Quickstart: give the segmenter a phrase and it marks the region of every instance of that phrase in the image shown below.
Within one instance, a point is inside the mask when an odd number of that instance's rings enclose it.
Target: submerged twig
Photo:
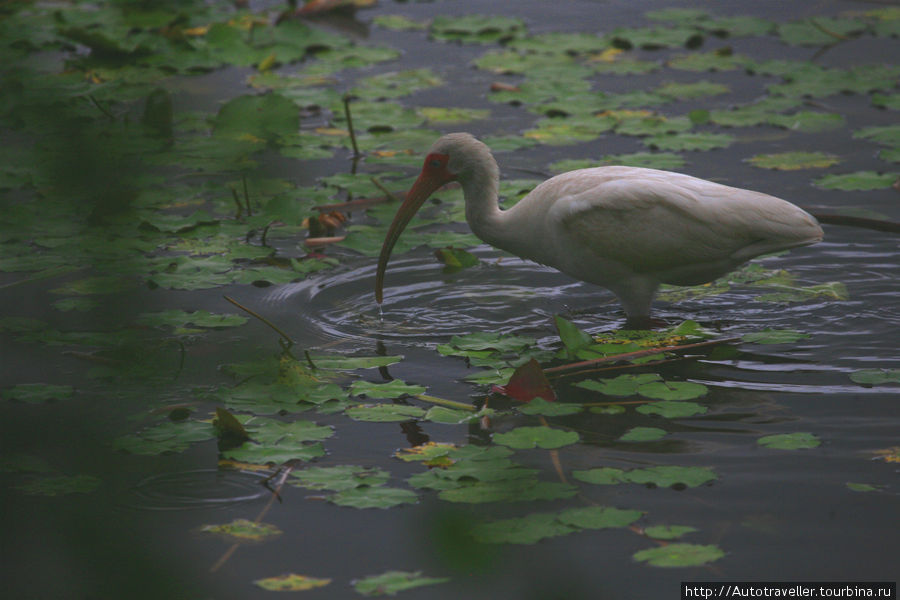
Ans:
[[[243,206],[238,195],[237,190],[233,187],[231,187],[233,198],[237,208],[237,211],[234,219],[238,220],[242,218],[243,214]]]
[[[450,408],[475,412],[476,408],[469,404],[458,402],[437,397],[424,394],[416,394],[414,397],[420,400]]]
[[[659,347],[609,356],[561,365],[544,369],[545,374],[557,373],[574,370],[579,370],[600,364],[632,359],[667,352],[676,352],[685,350],[718,345],[740,341],[740,337],[734,337],[689,344]]]
[[[829,36],[839,40],[845,41],[851,38],[828,29],[817,22],[817,20],[813,18],[809,18],[808,21],[811,25],[823,33]]]
[[[288,476],[293,469],[293,465],[288,464],[271,476],[265,479],[262,483],[273,493],[266,505],[260,512],[254,520],[254,524],[259,524],[268,512],[276,499],[280,502],[281,500],[280,492]],[[220,558],[210,569],[211,574],[218,571],[230,558],[241,544],[235,542]],[[269,486],[269,481],[277,476],[276,485],[274,489]]]
[[[231,303],[259,320],[271,328],[279,334],[288,345],[288,347],[295,345],[293,341],[286,333],[273,323],[264,317],[249,308],[244,306],[229,296],[225,295],[224,298]]]
[[[252,216],[252,212],[249,195],[247,181],[246,173],[242,173],[242,181],[244,197],[247,212],[248,216]]]
[[[100,111],[108,118],[114,122],[117,118],[92,95],[94,94],[89,94],[87,96],[95,107]]]
[[[549,455],[555,471],[561,483],[568,485],[569,483],[562,465],[559,455],[559,451],[556,449],[549,450]],[[540,416],[540,422],[545,427],[549,427],[549,423],[544,416]]]
[[[372,183],[382,191],[388,198],[397,203],[401,203],[399,197],[388,189],[377,177],[373,176],[371,179]]]
[[[345,115],[347,122],[350,139],[354,154],[354,158],[358,158],[360,154],[356,139],[351,113],[350,108],[350,95],[346,93],[343,97],[343,102]]]

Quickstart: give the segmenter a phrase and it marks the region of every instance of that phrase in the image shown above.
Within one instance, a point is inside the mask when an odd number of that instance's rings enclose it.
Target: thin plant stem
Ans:
[[[377,187],[389,198],[393,201],[399,203],[400,199],[397,195],[390,191],[378,178],[373,176],[371,179],[372,183]]]
[[[278,333],[285,341],[289,347],[294,345],[293,341],[286,333],[273,323],[264,317],[249,308],[244,306],[229,296],[225,295],[224,298],[231,303],[259,320]]]
[[[350,95],[346,93],[343,97],[343,102],[345,115],[347,122],[350,139],[354,154],[354,158],[358,158],[360,154],[356,139],[350,108]]]

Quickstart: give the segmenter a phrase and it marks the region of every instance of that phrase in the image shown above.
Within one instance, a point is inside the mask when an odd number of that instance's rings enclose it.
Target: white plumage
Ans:
[[[619,297],[631,325],[645,325],[649,320],[652,301],[659,284],[696,285],[716,279],[756,256],[820,242],[824,234],[815,219],[797,206],[767,194],[726,186],[686,175],[653,169],[617,166],[583,169],[565,173],[544,181],[513,207],[502,211],[498,205],[499,169],[488,147],[467,133],[443,135],[430,149],[420,175],[398,211],[382,247],[376,279],[376,299],[381,303],[384,272],[393,246],[412,216],[433,192],[450,181],[459,181],[465,196],[467,221],[475,234],[485,242],[516,255],[555,268],[571,276],[610,289]]]

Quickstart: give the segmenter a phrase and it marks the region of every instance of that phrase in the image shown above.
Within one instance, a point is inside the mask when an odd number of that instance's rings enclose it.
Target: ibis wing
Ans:
[[[653,275],[662,281],[689,283],[707,281],[760,254],[814,242],[821,238],[821,230],[808,214],[791,204],[769,195],[731,187],[683,175],[650,170],[631,170],[624,176],[610,178],[557,201],[548,216],[559,224],[554,229],[563,233],[579,251],[603,261],[615,261],[633,272]]]

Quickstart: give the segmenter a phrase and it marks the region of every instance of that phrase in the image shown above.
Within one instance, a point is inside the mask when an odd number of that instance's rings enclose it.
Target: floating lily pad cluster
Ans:
[[[693,129],[709,124],[731,127],[746,127],[766,124],[798,132],[828,131],[845,127],[845,118],[840,114],[804,109],[805,98],[847,93],[873,94],[873,102],[886,108],[896,104],[893,97],[880,92],[894,89],[899,70],[895,65],[876,64],[845,68],[829,68],[802,61],[760,60],[736,54],[719,40],[776,35],[792,45],[829,45],[864,35],[896,36],[896,17],[889,9],[846,18],[814,18],[781,24],[750,17],[715,18],[702,11],[686,10],[681,13],[660,11],[652,17],[662,24],[645,28],[618,29],[596,34],[534,34],[510,30],[501,50],[490,50],[473,63],[479,68],[515,82],[495,84],[490,100],[521,105],[545,117],[523,135],[550,144],[564,145],[595,140],[608,132],[639,137],[652,149],[667,151],[704,151],[728,146],[738,140],[734,135]],[[607,92],[601,76],[616,74],[629,75],[657,71],[664,67],[677,71],[710,72],[744,70],[748,75],[780,77],[783,81],[766,85],[767,96],[749,103],[733,102],[727,107],[692,111],[689,115],[666,114],[661,107],[677,101],[708,99],[732,94],[728,85],[709,79],[689,82],[669,81],[649,91],[644,87],[615,93]],[[662,154],[655,164],[652,153],[639,164],[627,156],[602,158],[630,164],[675,168],[681,166]],[[652,60],[653,52],[684,48],[693,51]],[[879,186],[840,189],[872,189],[888,186],[889,172]],[[707,42],[719,46],[706,52],[697,50]],[[766,167],[765,157],[750,162]],[[898,135],[891,136],[890,146],[896,147]],[[891,161],[895,155],[889,151],[882,157]],[[805,166],[823,168],[834,163]],[[826,188],[839,186],[826,180]],[[485,16],[485,28],[492,21]]]
[[[870,94],[872,105],[891,112],[900,108],[895,82],[900,68],[879,64],[840,68],[738,55],[725,43],[732,38],[769,36],[793,45],[828,45],[852,36],[898,36],[898,19],[876,9],[863,16],[778,23],[750,17],[717,18],[696,10],[655,11],[650,26],[593,33],[530,33],[526,22],[512,17],[437,17],[427,23],[390,15],[373,19],[374,27],[408,31],[443,44],[485,45],[473,66],[497,78],[484,107],[418,106],[411,94],[447,86],[444,74],[430,68],[391,69],[398,50],[359,43],[312,23],[212,2],[177,10],[149,3],[73,2],[60,9],[38,5],[5,7],[0,21],[1,113],[6,131],[22,142],[0,148],[0,191],[9,197],[0,216],[0,271],[21,274],[21,283],[53,279],[54,310],[76,314],[102,310],[112,295],[162,290],[205,291],[229,285],[273,286],[302,279],[354,257],[377,255],[396,204],[374,203],[342,229],[342,248],[326,255],[295,247],[325,204],[385,195],[371,175],[376,172],[398,190],[409,187],[407,172],[442,129],[489,118],[498,104],[512,104],[534,120],[522,131],[506,131],[485,139],[499,153],[544,144],[563,147],[614,135],[640,139],[644,152],[555,161],[552,171],[606,164],[680,168],[686,154],[737,145],[749,127],[774,127],[786,135],[838,131],[848,126],[844,116],[809,106],[807,100],[843,93]],[[635,468],[608,465],[570,471],[575,483],[537,470],[529,458],[540,452],[558,457],[590,435],[620,449],[668,440],[674,421],[708,414],[707,385],[650,371],[584,378],[572,386],[585,402],[558,402],[537,393],[514,406],[494,395],[489,407],[426,396],[425,385],[371,375],[400,361],[402,357],[283,350],[280,354],[224,366],[230,382],[190,390],[175,382],[170,404],[113,439],[113,450],[149,458],[217,444],[222,465],[252,469],[292,465],[288,483],[344,508],[386,508],[414,503],[426,493],[456,504],[556,501],[574,506],[477,524],[472,537],[482,543],[533,543],[545,538],[635,525],[645,514],[637,509],[575,505],[575,496],[598,485],[639,484],[666,492],[712,484],[720,475],[708,467],[665,464]],[[0,316],[0,330],[18,342],[57,347],[88,363],[87,376],[111,384],[121,396],[176,378],[196,344],[249,321],[245,315],[170,308],[131,314],[114,330],[61,329],[50,320]],[[436,350],[473,368],[466,380],[475,386],[502,385],[525,363],[603,358],[706,337],[694,322],[660,334],[631,333],[599,338],[558,317],[559,342],[551,347],[525,335],[493,332],[454,336]],[[329,441],[345,418],[376,427],[411,423],[437,429],[479,427],[486,433],[481,444],[419,444],[395,457],[423,468],[400,482],[384,468],[326,463]],[[470,234],[442,229],[465,220],[461,192],[447,188],[415,219],[413,226],[438,226],[406,233],[396,252],[428,244],[448,267],[463,268],[478,263],[459,249],[480,243]],[[751,265],[708,287],[664,289],[663,299],[721,293],[739,284],[765,288],[762,300],[784,302],[847,297],[841,283],[802,287],[786,273]],[[49,496],[96,491],[103,482],[92,475],[67,475],[28,456],[4,458],[3,470],[24,475],[18,491]],[[263,165],[273,158],[304,164],[352,155],[347,100],[364,169],[328,175],[311,187],[270,175]],[[194,85],[192,78],[225,68],[244,77],[248,88],[205,109],[184,111],[177,90]],[[658,566],[700,566],[725,555],[718,547],[681,542],[639,551],[634,559]],[[84,400],[74,386],[23,382],[0,391],[2,401],[33,405]],[[752,166],[779,169],[830,169],[846,157],[811,152],[746,157]],[[886,170],[825,174],[815,184],[825,189],[864,190],[888,188],[897,175]],[[357,592],[375,595],[443,581],[408,572],[394,571],[356,581]],[[872,145],[886,164],[898,162],[898,128],[892,125],[859,128],[852,138]],[[810,431],[760,436],[759,450],[815,449],[822,441]],[[737,70],[760,80],[766,96],[747,102],[716,77]],[[328,585],[330,580],[289,574],[256,581],[263,589],[296,591]],[[234,537],[265,539],[278,531],[259,523],[238,521],[208,530]],[[505,207],[513,204],[537,183],[524,179],[503,181],[500,193]],[[849,376],[862,386],[897,383],[897,371],[864,370]],[[689,525],[646,527],[642,534],[657,541],[695,533]],[[584,416],[614,422],[628,423],[600,435],[570,425]],[[665,70],[665,82],[652,88],[620,86],[633,75]],[[799,332],[764,331],[748,343],[793,343],[805,337]],[[628,360],[628,368],[666,359],[662,353]],[[604,89],[612,77],[621,91]]]

